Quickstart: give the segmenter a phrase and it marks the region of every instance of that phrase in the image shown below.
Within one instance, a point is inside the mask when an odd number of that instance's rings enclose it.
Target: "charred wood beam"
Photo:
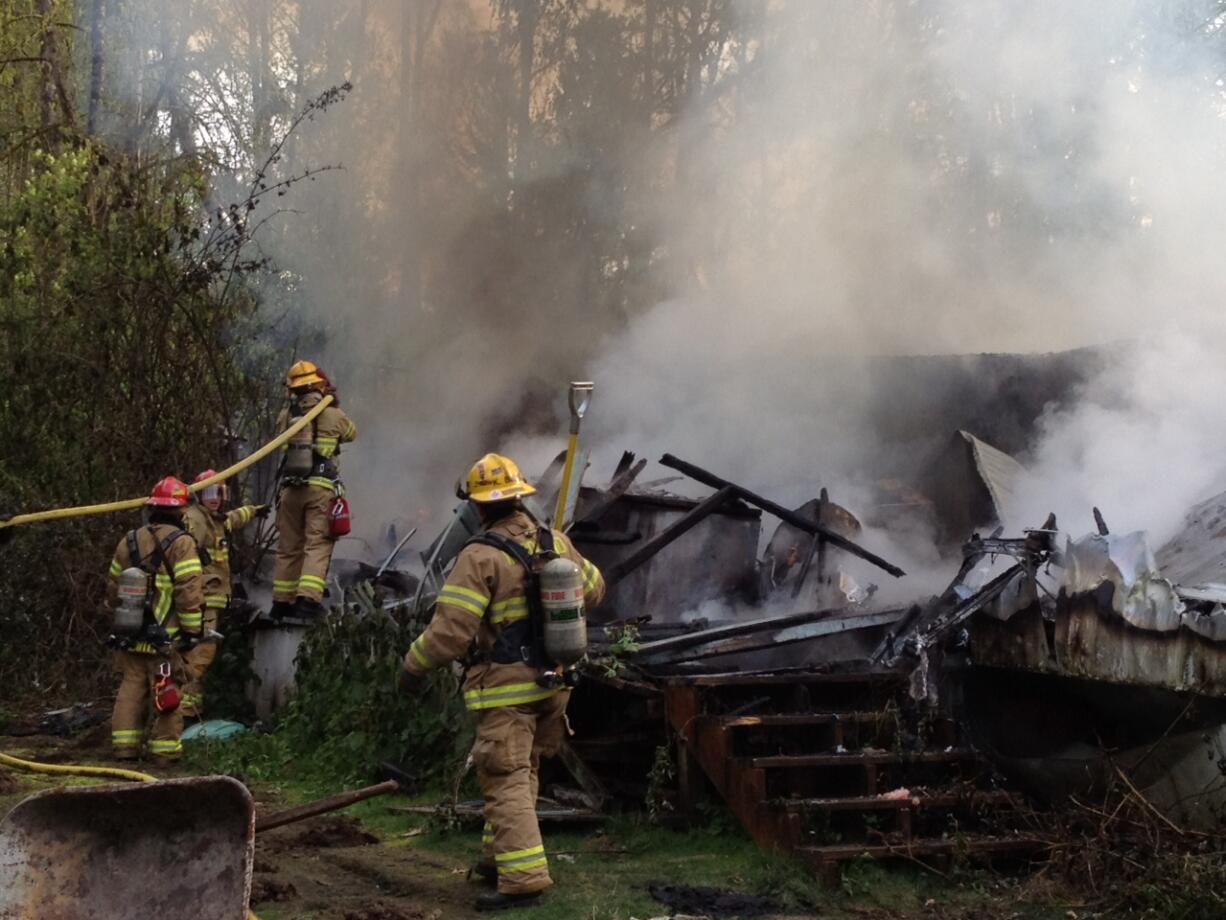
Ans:
[[[1095,507],[1092,510],[1097,529],[1099,535],[1104,536],[1109,535],[1109,530],[1104,518],[1099,508]]]
[[[630,487],[638,476],[647,465],[647,460],[643,459],[616,476],[605,493],[592,503],[590,507],[584,507],[582,517],[577,518],[573,528],[585,523],[595,523]]]
[[[679,519],[644,544],[625,558],[608,567],[603,573],[606,583],[612,585],[649,560],[666,547],[715,512],[728,501],[736,496],[736,488],[728,484],[690,510]]]
[[[820,584],[825,575],[825,563],[826,551],[825,542],[820,535],[814,534],[799,574],[793,587],[792,595],[793,599],[798,597],[806,580],[815,557],[818,562],[818,571],[817,575],[820,591]],[[828,491],[824,486],[820,492],[816,523],[821,524],[828,502]]]
[[[1022,564],[1015,564],[991,580],[979,591],[943,612],[915,619],[909,619],[909,626],[887,636],[870,657],[870,662],[890,664],[898,660],[907,648],[917,653],[930,645],[940,636],[947,633],[1000,595],[1019,574],[1028,572]]]
[[[593,811],[600,811],[603,807],[608,798],[608,792],[597,776],[568,742],[564,740],[557,754],[560,758],[585,795],[589,805]]]
[[[569,532],[572,542],[605,545],[628,545],[639,541],[643,538],[641,531],[607,531],[596,529],[592,530],[572,528]]]
[[[1027,571],[1023,565],[1017,564],[1010,567],[987,583],[982,589],[946,613],[940,615],[922,626],[917,632],[917,641],[921,647],[929,645],[938,636],[947,632],[961,623],[984,606],[999,596],[1018,575]]]
[[[873,613],[849,613],[844,609],[803,612],[786,616],[732,624],[702,631],[641,644],[630,657],[636,664],[651,666],[769,648],[850,630],[887,625],[896,621],[903,613],[901,607]]]
[[[961,623],[999,595],[1020,571],[1032,576],[1053,553],[1056,530],[1056,516],[1051,512],[1040,529],[1028,531],[1022,539],[1001,539],[999,527],[987,540],[975,536],[963,546],[964,559],[958,573],[943,594],[923,608],[915,607],[896,625],[870,657],[871,663],[894,662],[911,646],[910,650],[917,653],[941,635]],[[1011,555],[1018,563],[964,599],[958,588],[964,587],[966,578],[984,556]]]
[[[710,487],[722,490],[731,488],[735,496],[808,533],[822,537],[825,541],[869,562],[896,577],[904,576],[904,570],[836,533],[809,520],[780,505],[698,467],[677,458],[670,454],[665,454],[660,463]]]

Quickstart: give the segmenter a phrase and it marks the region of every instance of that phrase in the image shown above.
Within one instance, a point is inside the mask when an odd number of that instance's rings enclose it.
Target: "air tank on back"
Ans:
[[[579,662],[587,652],[587,637],[583,575],[580,566],[564,556],[549,561],[540,571],[539,578],[544,622],[543,627],[543,642],[546,655],[554,662],[563,666],[570,666]]]
[[[118,603],[115,609],[112,631],[114,635],[134,635],[140,632],[144,624],[149,575],[140,568],[128,567],[121,572],[118,579]]]
[[[286,452],[282,471],[284,476],[293,477],[308,477],[312,471],[314,446],[313,439],[312,426],[305,426],[289,439],[286,445]],[[301,417],[296,417],[290,420],[291,425],[299,421]]]

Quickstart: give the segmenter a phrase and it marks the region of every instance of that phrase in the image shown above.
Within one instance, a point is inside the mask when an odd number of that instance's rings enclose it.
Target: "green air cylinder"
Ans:
[[[562,556],[548,562],[539,572],[543,618],[543,643],[547,658],[560,665],[569,666],[581,661],[587,651],[587,636],[582,569],[574,562]]]

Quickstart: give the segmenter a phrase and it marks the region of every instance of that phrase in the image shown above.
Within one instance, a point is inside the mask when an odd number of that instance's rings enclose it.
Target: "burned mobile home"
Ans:
[[[721,797],[760,846],[796,854],[820,870],[853,857],[1028,854],[1045,844],[1025,822],[1019,803],[1055,803],[1123,776],[1172,822],[1205,829],[1221,823],[1226,713],[1220,704],[1226,615],[1226,497],[1194,508],[1184,532],[1153,555],[1139,535],[1114,535],[1099,515],[1094,534],[1018,518],[1013,499],[1024,468],[1012,455],[1047,404],[1073,387],[1095,353],[1054,356],[1028,377],[1013,364],[966,358],[957,374],[939,360],[906,359],[930,375],[922,399],[939,394],[927,416],[882,408],[881,426],[915,463],[912,471],[878,468],[878,503],[863,509],[845,507],[823,489],[795,509],[670,454],[659,459],[669,478],[643,482],[647,461],[626,453],[605,485],[584,481],[586,457],[576,467],[569,534],[611,584],[607,600],[589,615],[591,658],[569,708],[575,735],[545,781],[542,817],[571,821],[660,794],[661,777],[670,788],[656,804],[685,820],[707,796]],[[420,579],[383,566],[355,566],[340,587],[362,607],[426,615],[451,561],[479,524],[464,504],[423,554]],[[864,530],[906,525],[908,516],[927,525],[953,581],[935,598],[908,591],[900,567],[876,551]],[[966,398],[964,412],[950,409],[971,376],[991,370],[993,406]],[[560,461],[538,479],[540,517],[561,488]]]
[[[860,855],[952,853],[951,823],[983,831],[956,840],[961,850],[990,853],[1033,849],[1031,838],[1001,832],[985,819],[1010,806],[1011,794],[994,784],[994,773],[963,740],[956,719],[923,711],[910,700],[905,671],[871,663],[870,659],[908,610],[875,602],[872,584],[861,585],[848,573],[853,562],[891,580],[904,571],[859,542],[862,527],[854,515],[824,492],[794,510],[677,457],[664,455],[660,465],[711,491],[707,498],[689,498],[636,482],[647,464],[626,453],[606,487],[576,486],[578,504],[568,531],[583,553],[601,568],[610,587],[607,599],[590,617],[591,659],[569,709],[575,731],[556,770],[544,776],[543,820],[583,820],[620,800],[640,803],[651,793],[649,777],[664,756],[677,786],[662,805],[685,819],[706,796],[721,796],[763,848],[797,853],[818,868]],[[412,596],[392,596],[384,605],[402,605],[425,617],[449,564],[478,523],[461,504],[448,527],[421,556],[425,571]],[[556,468],[540,478],[538,517],[560,487]],[[479,813],[474,804],[450,803],[456,814]]]

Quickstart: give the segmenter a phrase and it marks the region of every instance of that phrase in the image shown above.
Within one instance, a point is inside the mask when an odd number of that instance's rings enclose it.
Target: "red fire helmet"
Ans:
[[[145,505],[164,507],[186,507],[189,502],[189,493],[186,484],[175,477],[169,476],[157,481]]]
[[[224,501],[227,496],[227,488],[225,483],[221,482],[205,487],[199,491],[199,496],[202,501],[219,500]],[[216,475],[216,471],[212,469],[207,469],[195,477],[194,483],[199,483]]]

